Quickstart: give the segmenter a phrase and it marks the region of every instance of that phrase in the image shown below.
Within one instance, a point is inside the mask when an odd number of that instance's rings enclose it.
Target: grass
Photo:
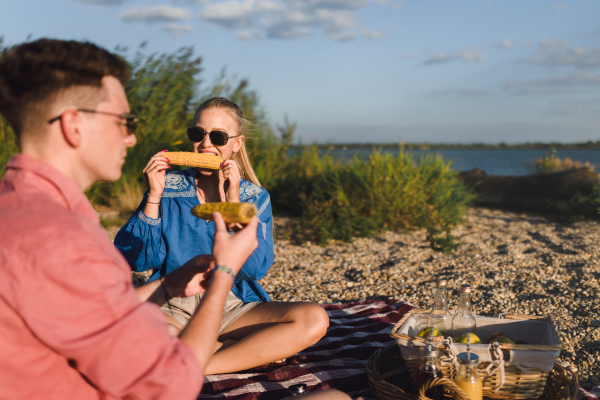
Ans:
[[[190,149],[185,137],[185,129],[192,124],[195,104],[199,104],[205,98],[217,95],[227,97],[239,104],[252,124],[247,135],[247,147],[260,183],[270,192],[274,211],[296,216],[292,237],[296,242],[312,241],[326,245],[331,239],[350,241],[357,237],[367,237],[387,230],[426,229],[432,247],[449,253],[455,245],[450,231],[462,221],[470,195],[448,163],[438,156],[425,154],[418,159],[402,146],[397,157],[375,150],[366,160],[356,157],[348,161],[338,160],[314,147],[294,146],[296,125],[286,117],[283,126],[277,126],[277,134],[269,128],[264,110],[260,107],[257,94],[249,89],[248,81],[229,79],[223,72],[213,84],[203,89],[199,76],[201,60],[194,56],[191,48],[183,48],[172,54],[145,55],[141,46],[130,61],[133,80],[125,89],[132,108],[139,116],[136,146],[128,150],[121,180],[110,183],[96,183],[87,190],[86,195],[102,215],[101,220],[105,227],[123,223],[138,206],[146,186],[142,171],[151,156],[162,149],[185,151]],[[0,117],[0,169],[19,150],[16,140],[6,121]]]

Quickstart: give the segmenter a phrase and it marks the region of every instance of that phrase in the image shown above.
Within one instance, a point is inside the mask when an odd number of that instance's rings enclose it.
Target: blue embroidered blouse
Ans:
[[[159,219],[151,219],[142,212],[148,192],[144,195],[144,199],[134,214],[120,230],[116,236],[114,243],[125,257],[134,271],[155,270],[149,281],[163,276],[182,265],[197,255],[212,253],[215,230],[214,222],[197,218],[191,214],[191,208],[199,204],[195,179],[196,172],[194,167],[183,171],[167,172],[165,179],[165,187],[159,210]],[[243,179],[240,183],[240,201],[257,204],[259,223],[257,234],[259,245],[246,262],[238,274],[232,290],[234,294],[244,302],[261,301],[269,301],[270,297],[257,281],[266,275],[274,260],[272,232],[272,215],[269,193],[263,188]]]

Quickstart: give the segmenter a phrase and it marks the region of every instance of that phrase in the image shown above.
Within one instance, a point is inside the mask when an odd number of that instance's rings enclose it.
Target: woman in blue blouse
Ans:
[[[244,143],[244,129],[247,123],[240,108],[234,103],[224,98],[214,97],[201,104],[194,115],[195,126],[188,129],[187,136],[193,142],[193,152],[216,154],[224,160],[220,171],[192,168],[177,172],[168,172],[168,152],[162,151],[151,158],[144,170],[149,188],[136,212],[116,236],[115,243],[135,271],[154,270],[151,280],[162,279],[168,273],[199,254],[211,254],[215,231],[214,223],[194,217],[189,210],[196,205],[213,202],[245,202],[257,204],[259,223],[257,237],[260,244],[238,274],[228,298],[214,355],[204,370],[205,374],[236,372],[261,365],[291,356],[317,342],[326,332],[329,322],[326,312],[318,305],[307,303],[272,302],[258,281],[267,274],[274,260],[272,232],[272,217],[269,193],[260,186],[248,158]],[[202,294],[193,297],[172,299],[161,308],[174,335],[183,329],[195,311],[202,298]],[[230,224],[229,229],[235,231],[244,228],[239,224]]]

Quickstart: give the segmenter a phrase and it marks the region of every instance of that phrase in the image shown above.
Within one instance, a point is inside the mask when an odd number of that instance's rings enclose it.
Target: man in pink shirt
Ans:
[[[217,231],[212,256],[199,256],[164,279],[134,290],[128,264],[112,244],[83,191],[96,181],[114,181],[119,179],[127,148],[135,144],[135,116],[131,115],[123,87],[129,78],[128,66],[119,58],[92,44],[44,39],[7,49],[0,61],[0,111],[13,127],[20,141],[21,153],[13,157],[6,167],[6,174],[0,185],[0,399],[195,399],[203,383],[202,366],[207,364],[214,349],[223,307],[236,273],[257,245],[255,220],[237,234],[230,236],[220,215],[216,214]],[[164,318],[157,304],[164,305],[167,296],[192,296],[200,291],[207,287],[203,304],[179,338],[170,336]],[[207,270],[211,264],[219,268]]]

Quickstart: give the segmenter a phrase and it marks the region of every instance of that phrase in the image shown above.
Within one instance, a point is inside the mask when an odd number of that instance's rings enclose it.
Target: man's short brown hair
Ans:
[[[129,67],[123,59],[89,42],[67,41],[47,39],[41,39],[15,46],[5,50],[0,60],[0,112],[8,121],[19,136],[26,124],[31,125],[33,119],[45,118],[48,107],[60,93],[79,87],[89,87],[102,88],[102,77],[111,76],[116,78],[125,86],[130,78]]]

